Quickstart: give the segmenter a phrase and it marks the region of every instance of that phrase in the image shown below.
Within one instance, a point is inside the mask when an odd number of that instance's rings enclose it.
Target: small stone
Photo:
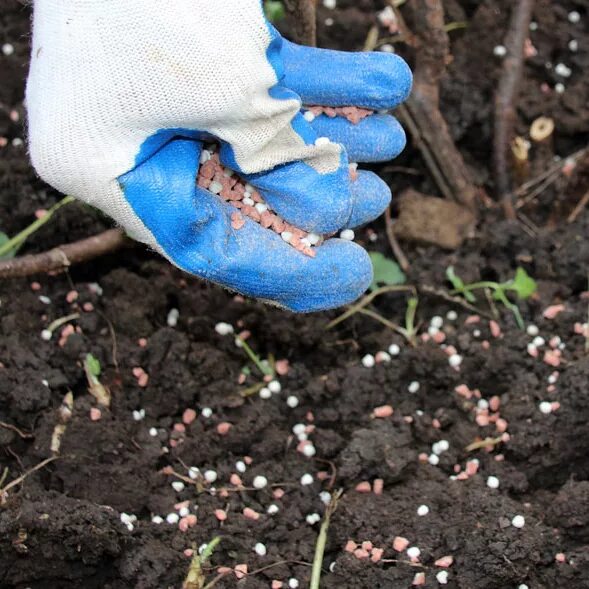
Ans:
[[[568,15],[568,19],[571,23],[575,24],[579,23],[581,19],[581,14],[577,11],[570,11]]]
[[[496,57],[504,57],[507,53],[507,49],[502,45],[497,45],[496,47],[495,45],[493,52]]]
[[[288,406],[289,407],[293,409],[297,407],[299,404],[299,399],[295,396],[292,395],[287,398],[286,402]]]
[[[340,238],[344,240],[350,241],[354,241],[355,235],[354,231],[350,229],[347,229],[340,232]]]
[[[184,490],[185,486],[183,482],[181,481],[175,481],[171,483],[171,485],[175,491],[179,493]]]
[[[525,520],[524,516],[520,515],[517,515],[512,518],[511,523],[513,527],[520,529],[524,527],[525,525]]]
[[[2,52],[5,56],[9,56],[13,54],[14,52],[14,47],[11,43],[6,43],[2,45]]]
[[[263,543],[259,542],[255,544],[254,550],[258,556],[265,556],[267,553],[267,549],[266,547]]]

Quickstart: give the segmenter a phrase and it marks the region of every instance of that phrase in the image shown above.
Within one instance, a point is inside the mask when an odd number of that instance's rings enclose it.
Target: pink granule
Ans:
[[[245,216],[258,223],[264,228],[272,230],[281,235],[284,240],[296,249],[306,255],[312,257],[316,255],[312,245],[309,240],[309,233],[295,227],[282,219],[267,206],[259,192],[245,183],[221,164],[218,152],[209,150],[205,150],[209,155],[209,159],[200,166],[197,179],[197,185],[216,194],[223,200],[238,210],[231,214],[231,227],[237,231],[245,225]]]
[[[314,105],[305,106],[305,109],[311,112],[314,116],[318,116],[324,114],[330,118],[334,118],[338,116],[344,117],[353,124],[357,124],[365,118],[373,114],[373,110],[353,106],[337,107],[320,106]]]

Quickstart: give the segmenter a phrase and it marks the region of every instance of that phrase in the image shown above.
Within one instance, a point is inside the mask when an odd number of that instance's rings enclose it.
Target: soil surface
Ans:
[[[542,589],[589,587],[589,367],[583,324],[588,321],[589,211],[583,210],[571,224],[566,219],[588,188],[589,163],[581,158],[521,209],[528,222],[509,224],[483,199],[483,214],[476,236],[455,253],[403,244],[411,263],[408,282],[446,290],[445,269],[451,264],[466,281],[510,279],[519,265],[538,281],[538,293],[519,305],[527,329],[519,329],[512,314],[500,306],[496,322],[436,295],[421,294],[417,314],[421,330],[415,347],[376,321],[358,314],[327,331],[325,327],[339,312],[298,316],[238,297],[182,273],[140,246],[75,268],[66,274],[0,282],[0,487],[4,487],[46,459],[56,458],[4,491],[0,508],[0,586],[7,589],[180,588],[188,570],[192,552],[219,535],[222,539],[204,571],[208,582],[229,567],[215,588],[308,587],[315,546],[329,493],[344,489],[328,529],[321,587],[327,589],[404,589],[416,585],[454,589]],[[553,117],[556,127],[551,143],[531,148],[529,179],[586,145],[589,132],[589,5],[586,0],[537,1],[530,37],[538,55],[528,58],[518,112],[518,132],[526,137],[531,122],[540,115]],[[511,3],[506,0],[446,0],[447,21],[468,23],[451,31],[453,59],[442,87],[443,110],[458,144],[480,185],[491,195],[492,98],[501,64],[493,49],[503,42]],[[30,9],[13,0],[4,0],[0,21],[0,44],[12,44],[0,56],[0,139],[0,230],[13,235],[61,197],[35,177],[23,146],[23,90],[28,54]],[[358,50],[385,2],[339,0],[337,10],[319,9],[320,45]],[[35,252],[109,228],[109,220],[79,204],[66,207],[27,242],[23,252]],[[408,185],[429,195],[438,193],[417,150],[410,146],[397,161],[377,168],[396,193]],[[260,357],[281,360],[273,395],[239,394],[261,382],[261,373],[218,323],[231,323]],[[100,382],[111,391],[110,408],[100,407],[90,392],[82,363],[89,352],[101,363]],[[403,292],[378,298],[372,308],[393,322],[402,323],[408,299]],[[356,234],[369,249],[391,255],[381,219]],[[40,334],[55,320],[73,314],[47,341]],[[365,356],[388,350],[395,343],[390,360],[381,353],[373,367]],[[570,78],[557,75],[559,62],[572,69]],[[475,304],[485,313],[492,312],[482,295]],[[486,447],[467,450],[468,445],[491,437]],[[50,450],[60,427],[59,454]],[[73,410],[64,406],[72,392]]]

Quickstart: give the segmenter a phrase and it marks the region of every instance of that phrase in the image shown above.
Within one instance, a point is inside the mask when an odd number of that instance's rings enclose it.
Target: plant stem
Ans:
[[[331,329],[337,325],[350,317],[372,302],[377,297],[388,292],[407,292],[405,291],[415,292],[415,288],[412,286],[385,286],[375,290],[362,298],[359,302],[351,306],[341,315],[327,324],[324,329],[328,330]]]
[[[196,550],[189,567],[188,573],[182,586],[185,589],[202,589],[205,585],[205,578],[201,568],[211,556],[214,550],[221,540],[221,537],[217,536],[208,543],[202,553],[200,555]]]
[[[70,196],[66,196],[50,208],[43,217],[36,220],[23,230],[3,244],[0,248],[0,258],[18,250],[31,235],[33,234],[49,221],[56,212],[62,207],[74,201],[74,197]]]
[[[316,543],[314,557],[312,565],[312,574],[309,589],[319,589],[322,566],[327,539],[327,534],[331,517],[337,508],[337,503],[342,494],[342,489],[333,494],[327,507]]]
[[[419,302],[417,297],[410,297],[407,303],[407,306],[405,318],[405,329],[407,333],[410,343],[414,343],[415,333],[416,333],[415,324],[415,319],[418,303]]]
[[[378,313],[369,309],[362,308],[357,311],[360,314],[368,316],[378,321],[390,329],[398,333],[410,341],[407,332],[405,329],[390,321]]]
[[[79,313],[74,313],[59,318],[53,321],[47,328],[48,331],[53,332],[61,326],[71,321],[79,318]]]
[[[274,376],[274,372],[272,368],[267,366],[262,362],[258,356],[252,349],[246,341],[238,335],[235,335],[236,340],[240,342],[240,345],[246,353],[250,359],[256,366],[264,376]]]

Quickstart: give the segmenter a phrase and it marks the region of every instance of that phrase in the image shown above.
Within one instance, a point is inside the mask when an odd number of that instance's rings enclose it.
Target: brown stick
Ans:
[[[39,254],[29,255],[6,260],[0,261],[0,278],[8,278],[28,276],[33,274],[61,270],[71,265],[92,259],[115,251],[133,242],[127,237],[121,229],[111,229],[99,234],[73,243],[67,244]]]
[[[2,488],[0,490],[0,502],[5,500],[7,491],[23,482],[29,475],[38,470],[57,459],[59,457],[53,456],[44,460],[24,473],[16,479],[15,479]]]
[[[287,11],[292,14],[294,19],[295,33],[295,41],[301,44],[315,47],[317,43],[316,34],[316,0],[285,0],[284,4]]]
[[[29,438],[33,438],[34,436],[33,434],[25,432],[21,430],[17,427],[11,424],[0,421],[0,427],[3,428],[13,431],[19,435],[20,437],[24,439]]]
[[[494,142],[493,156],[496,187],[496,194],[502,205],[506,218],[514,220],[516,216],[511,185],[508,157],[513,136],[516,116],[515,103],[519,92],[524,60],[524,48],[527,37],[534,4],[534,0],[520,0],[513,10],[505,43],[507,54],[505,58],[497,92],[495,97]]]
[[[579,201],[573,210],[568,217],[567,220],[568,223],[573,223],[578,217],[584,209],[589,203],[589,191],[587,191]]]
[[[413,12],[413,31],[402,31],[409,44],[415,47],[416,52],[413,91],[406,104],[398,109],[401,121],[407,126],[430,171],[440,190],[445,197],[455,201],[475,213],[477,208],[477,190],[462,156],[456,147],[447,124],[439,109],[439,83],[444,74],[449,57],[449,43],[447,34],[444,29],[444,12],[441,0],[415,0],[407,5]]]
[[[387,237],[394,255],[403,271],[407,272],[410,268],[410,264],[398,242],[395,235],[391,215],[390,207],[385,208],[385,225]]]

